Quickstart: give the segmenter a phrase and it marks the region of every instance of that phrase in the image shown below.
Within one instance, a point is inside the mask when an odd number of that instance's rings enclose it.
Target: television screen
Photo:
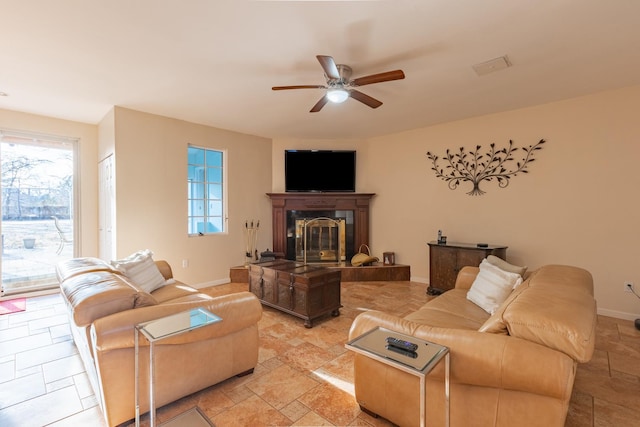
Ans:
[[[344,150],[285,150],[285,191],[290,192],[355,192],[356,168],[356,152]]]

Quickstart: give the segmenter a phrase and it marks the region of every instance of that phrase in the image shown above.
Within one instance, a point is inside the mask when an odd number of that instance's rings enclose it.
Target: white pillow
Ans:
[[[136,252],[125,258],[120,260],[111,261],[112,266],[122,273],[143,290],[150,293],[159,288],[165,284],[165,280],[155,263],[152,257],[153,253],[147,249]]]
[[[489,255],[486,259],[490,263],[494,265],[502,270],[518,274],[523,277],[528,267],[526,266],[518,266],[511,264],[500,258],[493,255]]]
[[[480,270],[467,294],[467,299],[474,303],[490,314],[494,313],[506,299],[515,288],[522,283],[522,277],[518,274],[502,270],[484,259],[479,266]]]

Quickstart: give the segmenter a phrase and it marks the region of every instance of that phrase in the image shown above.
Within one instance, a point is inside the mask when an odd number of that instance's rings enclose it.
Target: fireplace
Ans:
[[[306,263],[339,263],[346,260],[346,229],[347,219],[350,219],[350,225],[353,224],[352,215],[347,215],[351,212],[344,211],[345,217],[337,218],[331,218],[322,216],[308,219],[308,215],[316,215],[315,211],[308,212],[302,211],[289,211],[287,223],[287,258]],[[290,230],[289,223],[293,224],[294,234]],[[290,250],[295,249],[295,255],[291,257]],[[290,242],[290,238],[294,238],[294,242]]]
[[[308,263],[322,263],[331,264],[348,262],[362,244],[369,245],[369,203],[374,194],[352,193],[269,193],[272,203],[273,225],[273,251],[277,256],[291,260]]]

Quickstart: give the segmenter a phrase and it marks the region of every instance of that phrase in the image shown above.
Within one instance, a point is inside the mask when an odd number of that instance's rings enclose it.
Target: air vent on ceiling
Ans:
[[[477,74],[477,75],[481,76],[503,69],[510,67],[512,65],[507,56],[503,56],[485,62],[473,65],[473,68]]]

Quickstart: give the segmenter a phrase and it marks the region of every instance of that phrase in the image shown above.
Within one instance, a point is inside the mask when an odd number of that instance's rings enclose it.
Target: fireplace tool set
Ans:
[[[246,220],[244,233],[245,239],[245,264],[248,265],[252,260],[258,261],[257,240],[258,233],[259,229],[260,222],[258,219],[254,224],[254,220],[250,221]]]

